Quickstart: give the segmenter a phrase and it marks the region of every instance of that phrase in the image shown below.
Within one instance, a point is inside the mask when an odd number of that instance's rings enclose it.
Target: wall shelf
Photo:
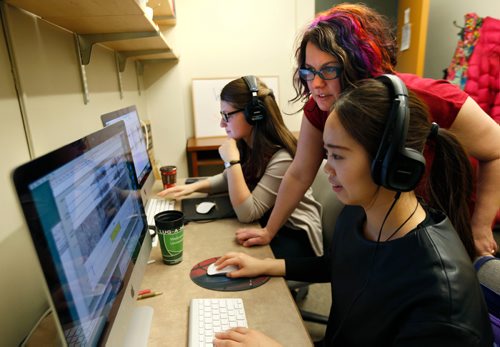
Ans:
[[[166,51],[161,54],[155,54],[151,59],[173,59],[177,58],[163,36],[159,29],[159,25],[175,25],[175,19],[173,5],[169,0],[156,0],[148,2],[153,6],[153,18],[159,18],[157,23],[147,17],[142,7],[134,0],[102,0],[96,1],[46,0],[7,0],[6,2],[15,7],[21,8],[38,16],[47,21],[80,35],[101,35],[103,41],[97,41],[105,46],[116,51],[131,51],[161,49]],[[121,33],[148,33],[152,33],[151,37],[136,38],[130,37],[113,38],[105,39],[105,35]],[[149,55],[140,55],[141,60],[149,59]]]
[[[124,71],[127,59],[145,62],[149,60],[156,62],[160,60],[177,60],[178,58],[166,41],[160,30],[160,25],[166,25],[171,26],[176,24],[174,4],[172,0],[150,0],[147,5],[153,9],[152,19],[148,17],[143,7],[135,0],[101,0],[97,1],[75,0],[5,0],[10,5],[25,10],[53,24],[75,33],[75,42],[81,67],[80,71],[85,104],[89,101],[85,72],[85,65],[89,65],[91,58],[91,52],[93,45],[98,43],[115,51],[119,57],[117,61],[117,73],[120,74]],[[118,77],[121,95],[121,76]]]

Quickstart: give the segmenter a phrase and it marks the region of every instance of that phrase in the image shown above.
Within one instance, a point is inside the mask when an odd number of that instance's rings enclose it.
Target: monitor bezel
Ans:
[[[142,124],[137,109],[136,105],[130,105],[130,106],[109,112],[101,115],[101,120],[104,127],[108,126],[109,122],[132,112],[134,112],[142,129]],[[145,148],[147,160],[147,164],[144,170],[140,173],[143,177],[138,177],[135,168],[135,163],[134,165],[134,169],[136,173],[138,187],[141,189],[144,187],[148,179],[152,175],[153,167],[149,155],[147,145],[147,139],[144,137],[146,148]]]
[[[55,314],[60,338],[64,338],[63,331],[65,327],[61,317],[70,317],[70,310],[64,305],[57,304],[65,280],[57,275],[57,265],[50,251],[49,242],[45,236],[43,228],[29,188],[30,184],[47,175],[114,136],[122,134],[127,162],[132,163],[132,157],[124,122],[120,121],[30,161],[16,168],[12,173],[12,177],[19,201],[31,238],[34,249],[37,254],[41,269],[44,275],[44,283],[47,291],[49,302]],[[105,343],[105,339],[109,337],[113,324],[123,302],[129,295],[127,291],[131,283],[134,270],[139,256],[144,256],[141,251],[145,249],[144,245],[147,241],[151,242],[143,204],[139,203],[141,216],[143,220],[143,227],[138,238],[132,258],[127,266],[127,270],[108,316],[107,323],[99,338],[99,344]],[[130,176],[133,189],[137,191],[138,200],[140,200],[139,190],[134,169],[130,166]],[[132,299],[137,293],[131,293]]]

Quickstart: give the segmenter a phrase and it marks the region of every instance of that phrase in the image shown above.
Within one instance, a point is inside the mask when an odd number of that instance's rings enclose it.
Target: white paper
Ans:
[[[402,28],[401,45],[400,50],[402,51],[407,50],[410,48],[411,32],[411,24],[404,24]]]
[[[408,8],[404,10],[404,24],[409,24],[410,22],[410,8]]]

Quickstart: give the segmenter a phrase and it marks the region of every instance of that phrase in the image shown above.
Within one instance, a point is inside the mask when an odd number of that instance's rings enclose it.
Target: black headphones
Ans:
[[[371,166],[371,174],[375,183],[391,190],[404,192],[413,190],[417,185],[425,171],[425,159],[420,151],[405,147],[410,117],[408,102],[408,92],[406,87],[399,77],[387,73],[376,78],[387,86],[393,99],[391,108],[380,144]]]
[[[247,76],[242,77],[250,91],[252,95],[252,99],[246,106],[244,110],[245,119],[250,125],[254,125],[256,122],[260,121],[266,117],[267,112],[264,104],[258,97],[258,89],[257,78],[252,75]]]

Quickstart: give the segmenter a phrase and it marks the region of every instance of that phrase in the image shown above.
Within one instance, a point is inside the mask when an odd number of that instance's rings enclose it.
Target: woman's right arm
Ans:
[[[276,277],[285,275],[285,259],[279,259],[269,258],[261,259],[255,258],[244,253],[238,252],[229,252],[218,259],[215,263],[217,270],[231,265],[238,267],[238,270],[235,270],[226,274],[226,276],[231,278],[248,277],[254,277],[262,275],[267,275]]]
[[[312,184],[323,159],[324,155],[322,132],[312,125],[306,117],[303,116],[296,154],[281,183],[273,210],[269,219],[266,227],[262,229],[248,228],[239,229],[236,233],[236,237],[239,243],[245,246],[268,244],[287,220],[299,203],[307,190]]]
[[[194,192],[208,192],[210,189],[210,182],[207,178],[190,184],[181,185],[177,185],[173,187],[166,189],[156,194],[161,197],[165,197],[178,198],[183,196],[188,195]]]

